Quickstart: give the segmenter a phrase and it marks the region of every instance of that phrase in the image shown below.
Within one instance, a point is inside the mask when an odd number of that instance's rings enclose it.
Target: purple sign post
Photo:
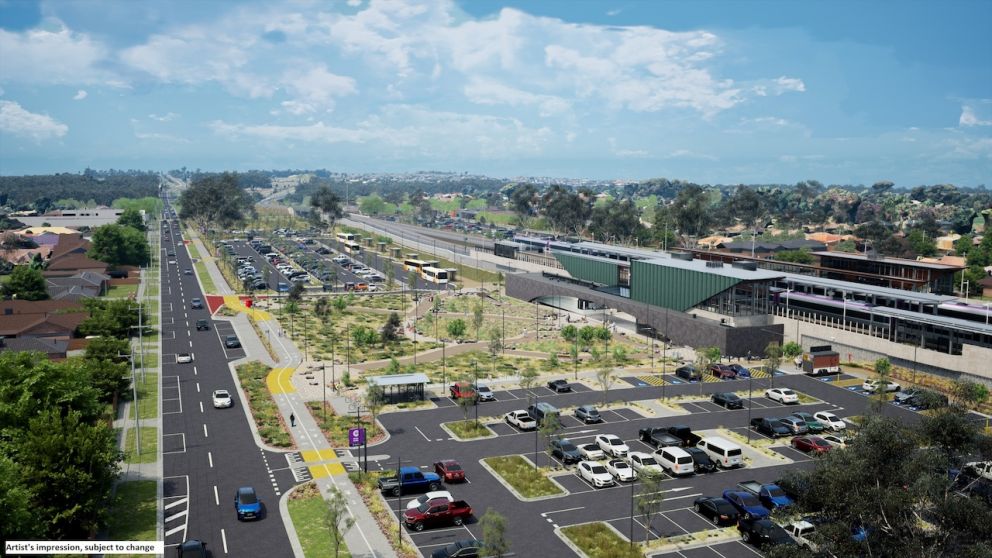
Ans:
[[[366,440],[366,432],[365,428],[350,428],[348,437],[349,439],[349,447],[358,447],[364,445]]]

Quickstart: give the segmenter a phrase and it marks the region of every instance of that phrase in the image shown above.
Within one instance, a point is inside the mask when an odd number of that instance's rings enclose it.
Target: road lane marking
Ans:
[[[425,440],[429,442],[432,441],[432,440],[425,435],[419,428],[420,427],[415,426],[415,430],[417,430],[417,432],[421,434],[422,438],[423,436]]]
[[[203,404],[201,400],[199,403],[200,411],[202,414],[204,411]]]
[[[584,509],[584,506],[579,506],[581,507],[576,507],[558,510],[551,511],[542,513],[541,516],[544,517],[551,514],[572,511],[577,510]]]
[[[194,373],[194,375],[197,375],[198,374],[197,367],[194,365],[193,369]]]
[[[196,384],[197,392],[200,393],[200,386],[198,382]]]
[[[178,505],[188,502],[188,497],[185,497],[165,505],[163,507],[164,510],[167,510]]]
[[[222,540],[225,555],[226,554],[228,553],[225,530],[222,528],[221,530]]]
[[[213,467],[212,456],[212,452],[209,452],[208,450],[208,459],[209,465],[212,469]]]
[[[204,437],[208,437],[207,425],[204,423],[203,425]]]
[[[218,490],[216,485],[213,486],[213,487],[215,498],[215,503],[218,507],[220,505],[219,502],[219,495]]]
[[[183,510],[173,515],[164,518],[163,522],[166,523],[180,518],[186,516],[188,510]]]

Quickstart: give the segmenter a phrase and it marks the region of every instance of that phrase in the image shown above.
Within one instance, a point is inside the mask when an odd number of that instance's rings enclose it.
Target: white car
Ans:
[[[815,530],[815,526],[806,521],[799,521],[786,525],[784,528],[792,538],[796,541],[797,545],[806,550],[813,552],[817,552],[819,548],[817,543],[813,541]]]
[[[628,457],[633,469],[640,475],[647,475],[651,476],[662,475],[664,472],[660,464],[658,464],[654,456],[650,454],[642,452],[631,452]]]
[[[620,459],[615,459],[607,462],[605,466],[608,472],[619,482],[634,481],[637,477],[636,471],[626,462]]]
[[[821,411],[813,414],[814,418],[824,424],[828,429],[836,432],[837,431],[845,430],[847,426],[846,422],[842,420],[834,414],[826,411]]]
[[[875,393],[881,386],[881,381],[876,379],[865,379],[862,385],[862,389],[867,392]],[[890,380],[886,382],[885,388],[884,392],[896,392],[901,391],[901,386],[895,382]]]
[[[424,494],[417,498],[412,500],[407,504],[406,509],[413,509],[418,507],[424,503],[436,498],[444,498],[449,501],[453,501],[453,497],[449,491],[432,491]]]
[[[604,453],[614,457],[625,457],[629,451],[629,447],[627,445],[622,439],[615,435],[609,434],[602,434],[596,436],[595,440],[597,444]]]
[[[779,402],[785,404],[798,403],[799,401],[798,394],[790,389],[786,388],[772,388],[765,391],[765,397]]]
[[[579,452],[583,459],[588,460],[600,460],[605,458],[605,454],[596,443],[588,443],[590,444],[578,445]]]
[[[613,476],[608,471],[604,465],[597,463],[592,463],[587,461],[583,461],[578,464],[577,468],[579,476],[597,488],[607,487],[615,484]]]
[[[179,353],[177,356],[177,363],[191,363],[193,359],[192,354],[188,353]]]
[[[833,434],[828,434],[819,436],[828,443],[829,443],[831,447],[840,448],[846,448],[848,444],[847,440]]]
[[[227,390],[219,389],[212,392],[212,400],[214,408],[227,408],[233,406],[233,401],[231,395]]]

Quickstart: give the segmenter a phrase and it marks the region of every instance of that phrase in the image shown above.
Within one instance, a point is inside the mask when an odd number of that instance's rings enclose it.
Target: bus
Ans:
[[[343,243],[348,242],[354,242],[356,239],[356,235],[352,233],[337,233],[336,237],[338,241]]]
[[[437,284],[444,284],[448,283],[448,274],[447,270],[438,268],[431,266],[427,266],[422,269],[421,274],[422,278],[426,281]]]
[[[404,271],[415,271],[420,275],[425,267],[433,267],[439,265],[439,261],[421,260],[413,258],[404,259]]]
[[[351,241],[342,241],[341,243],[345,252],[351,254],[356,255],[360,252],[361,248],[357,242]]]

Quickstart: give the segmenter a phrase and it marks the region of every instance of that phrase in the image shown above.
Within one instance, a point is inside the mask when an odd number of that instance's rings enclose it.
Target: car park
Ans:
[[[817,436],[797,436],[791,440],[790,444],[793,448],[806,453],[812,453],[817,455],[821,455],[831,450],[833,446],[821,437]]]
[[[233,399],[228,391],[223,389],[213,390],[212,397],[213,408],[228,408],[233,406]]]
[[[882,381],[877,379],[869,379],[864,380],[862,384],[862,390],[867,392],[874,393],[882,388]],[[886,392],[897,392],[901,390],[900,384],[890,380],[886,380],[884,390]]]
[[[592,405],[582,405],[577,407],[574,413],[575,417],[587,424],[602,422],[602,417],[597,408]]]
[[[809,433],[814,434],[822,433],[826,429],[826,425],[818,420],[811,414],[807,412],[794,412],[791,416],[803,421],[805,423]]]
[[[813,414],[814,418],[824,424],[827,429],[834,431],[846,430],[847,426],[846,422],[842,420],[834,414],[826,411],[821,411]]]
[[[760,518],[765,518],[770,516],[770,512],[760,501],[757,497],[749,492],[738,489],[736,490],[725,490],[722,495],[723,499],[729,502],[738,512],[743,519]]]
[[[715,525],[720,526],[735,525],[739,517],[739,512],[734,506],[721,497],[701,497],[694,500],[693,507],[696,512],[710,520]]]
[[[631,465],[637,474],[642,475],[661,475],[664,471],[653,455],[642,452],[631,452],[628,456]]]
[[[786,388],[772,388],[765,391],[765,397],[783,404],[798,404],[799,401],[798,396],[793,390]]]
[[[434,463],[435,473],[441,477],[444,481],[449,483],[456,482],[464,482],[466,479],[464,470],[456,460],[452,460],[442,460]]]
[[[579,476],[588,482],[596,488],[601,488],[611,486],[615,483],[613,476],[609,473],[604,465],[588,461],[583,461],[578,464],[577,469]]]
[[[432,500],[439,499],[444,499],[450,502],[454,500],[452,494],[448,491],[431,491],[411,500],[406,506],[406,509],[414,509]]]
[[[261,519],[261,504],[253,487],[239,487],[236,492],[235,505],[238,520],[253,519]]]
[[[567,392],[571,392],[572,388],[566,380],[562,379],[559,379],[548,382],[547,387],[557,393]]]
[[[606,469],[614,478],[618,482],[626,482],[635,480],[637,475],[636,472],[629,463],[621,459],[608,460],[605,465]]]
[[[177,363],[183,364],[186,363],[190,363],[194,360],[191,353],[179,353],[176,359]]]
[[[551,440],[550,444],[552,456],[561,460],[563,464],[577,463],[582,460],[582,455],[577,446],[565,438]]]
[[[712,395],[710,400],[715,404],[720,405],[728,409],[743,409],[743,400],[733,392],[720,392]]]
[[[600,434],[595,437],[595,441],[600,448],[606,454],[613,457],[625,457],[629,451],[629,447],[622,439],[615,435],[611,434]]]

